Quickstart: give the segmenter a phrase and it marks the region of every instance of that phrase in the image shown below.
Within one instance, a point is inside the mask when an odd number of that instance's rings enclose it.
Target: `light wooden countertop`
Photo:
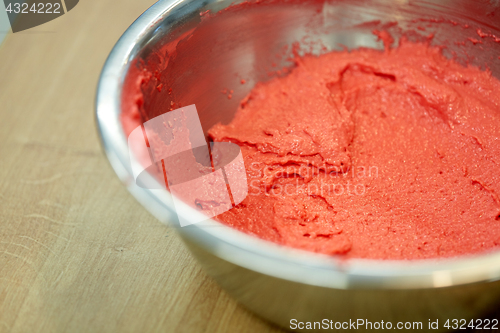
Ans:
[[[155,1],[149,0],[88,0],[81,1],[75,9],[53,21],[26,31],[8,35],[0,47],[0,324],[0,332],[276,332],[280,331],[241,307],[204,273],[174,232],[159,222],[135,201],[115,175],[101,150],[94,121],[94,99],[98,77],[106,57],[119,37],[132,22]]]

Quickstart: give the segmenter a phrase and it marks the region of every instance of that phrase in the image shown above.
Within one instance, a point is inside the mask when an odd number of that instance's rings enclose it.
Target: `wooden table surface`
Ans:
[[[155,1],[149,0],[88,0],[80,2],[76,8],[56,20],[26,31],[8,35],[0,48],[0,332],[277,332],[281,330],[261,320],[238,304],[204,273],[174,232],[159,222],[137,203],[121,184],[109,165],[101,149],[94,121],[94,99],[98,77],[106,57],[119,37],[132,22]]]

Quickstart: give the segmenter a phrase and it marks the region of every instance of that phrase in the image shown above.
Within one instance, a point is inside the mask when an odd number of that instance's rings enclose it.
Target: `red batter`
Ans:
[[[288,76],[257,85],[242,102],[234,119],[229,125],[217,125],[208,132],[215,141],[230,141],[241,145],[248,174],[249,195],[239,206],[217,217],[224,223],[245,232],[280,244],[322,253],[342,255],[347,258],[412,259],[453,256],[476,253],[500,247],[500,82],[489,73],[474,67],[466,68],[442,56],[438,48],[403,41],[399,47],[380,51],[366,49],[349,52],[334,52],[317,57],[308,56],[297,60],[297,65]]]

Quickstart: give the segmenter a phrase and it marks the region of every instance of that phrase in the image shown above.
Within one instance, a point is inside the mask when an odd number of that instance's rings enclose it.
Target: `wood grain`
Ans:
[[[94,122],[93,106],[98,76],[109,51],[128,25],[152,4],[152,0],[81,1],[73,11],[51,22],[24,32],[9,34],[0,49],[0,332],[281,332],[241,307],[201,270],[175,233],[158,222],[135,201],[118,180],[101,151]]]

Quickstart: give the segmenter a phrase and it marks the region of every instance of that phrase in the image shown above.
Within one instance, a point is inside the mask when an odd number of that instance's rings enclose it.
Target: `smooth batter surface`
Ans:
[[[335,52],[316,57],[305,57],[297,60],[297,65],[288,76],[257,85],[241,103],[235,118],[229,125],[217,125],[208,132],[215,141],[229,141],[239,144],[243,152],[248,176],[249,195],[241,204],[217,218],[224,223],[264,239],[293,247],[322,253],[342,255],[347,258],[410,259],[457,256],[490,250],[500,247],[500,82],[488,72],[472,67],[466,68],[443,57],[438,48],[403,41],[399,47],[380,51],[366,49],[348,52]]]

